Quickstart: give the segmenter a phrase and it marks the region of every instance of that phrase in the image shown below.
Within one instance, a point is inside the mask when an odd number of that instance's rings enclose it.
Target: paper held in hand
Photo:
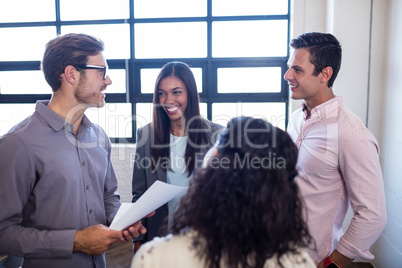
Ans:
[[[116,230],[123,230],[144,217],[164,204],[168,202],[188,189],[188,187],[177,186],[168,184],[160,181],[156,181],[148,189],[135,203],[122,203],[118,211],[109,228]]]

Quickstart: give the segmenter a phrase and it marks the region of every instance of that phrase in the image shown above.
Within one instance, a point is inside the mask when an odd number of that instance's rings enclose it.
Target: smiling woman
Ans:
[[[183,136],[184,126],[183,128],[182,123],[185,123],[185,113],[187,109],[188,92],[185,84],[176,76],[173,75],[168,77],[164,78],[160,81],[158,92],[159,99],[159,103],[163,108],[170,119],[170,123],[171,133],[176,136]]]
[[[159,180],[175,185],[186,186],[191,176],[202,164],[202,159],[206,152],[214,143],[221,126],[213,123],[201,117],[199,105],[199,97],[194,76],[188,65],[182,62],[170,62],[163,66],[156,80],[153,101],[153,118],[151,123],[137,130],[137,143],[135,155],[135,161],[132,184],[133,202],[137,200],[154,181]],[[175,202],[180,198],[176,198],[157,210],[156,215],[146,220],[144,224],[148,231],[144,237],[140,237],[135,243],[137,250],[141,243],[151,240],[154,236],[166,234],[169,226],[162,226],[162,222],[165,217],[173,214]],[[146,167],[140,163],[152,163]]]

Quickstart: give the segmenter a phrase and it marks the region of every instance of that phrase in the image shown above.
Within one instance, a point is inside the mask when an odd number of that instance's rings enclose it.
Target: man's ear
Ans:
[[[328,66],[324,68],[321,72],[321,77],[320,82],[323,83],[323,84],[328,82],[332,76],[333,72],[333,71],[332,67]]]
[[[69,65],[65,67],[64,72],[63,74],[66,81],[71,84],[75,84],[78,78],[79,78],[77,72],[78,74],[78,72],[75,67],[71,66],[73,65]]]

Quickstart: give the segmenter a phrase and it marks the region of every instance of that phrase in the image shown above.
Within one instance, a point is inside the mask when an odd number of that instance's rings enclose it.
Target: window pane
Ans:
[[[138,129],[150,123],[151,123],[152,119],[153,111],[153,107],[152,103],[137,103],[136,106],[136,110],[135,119],[137,124],[136,128]]]
[[[206,57],[207,53],[207,26],[206,22],[185,22],[181,23],[141,23],[135,24],[135,58],[177,58]]]
[[[126,59],[130,58],[130,43],[129,24],[104,24],[100,25],[85,25],[61,26],[61,32],[63,35],[69,33],[84,33],[89,34],[101,39],[105,45],[105,51],[104,53],[107,59]]]
[[[113,19],[120,19],[129,18],[129,0],[112,0],[114,1],[106,0],[60,0],[61,20],[90,20]]]
[[[148,94],[153,94],[154,92],[155,82],[159,73],[161,69],[160,68],[154,69],[156,68],[143,68],[145,69],[141,69],[141,93],[145,94],[150,93]],[[202,68],[190,68],[194,75],[196,82],[198,92],[202,93]]]
[[[51,21],[55,20],[55,0],[34,0],[36,1],[28,0],[16,0],[8,1],[2,0],[4,1],[0,1],[0,22],[30,22],[47,21]]]
[[[51,88],[47,83],[41,70],[35,71],[0,71],[0,93],[3,94],[51,94],[52,92]]]
[[[48,94],[52,93],[50,86],[47,83],[41,70],[36,71],[0,71],[0,94]],[[117,69],[109,70],[109,75],[112,80],[112,84],[107,87],[106,93],[126,93],[126,81],[125,70]]]
[[[140,73],[141,79],[140,77],[141,85],[141,93],[146,94],[153,94],[154,92],[155,82],[158,75],[160,71],[160,68],[149,68],[145,69],[141,69]]]
[[[212,0],[212,10],[213,16],[230,16],[253,15],[273,15],[288,14],[288,0]]]
[[[287,55],[287,37],[288,33],[287,29],[288,25],[288,20],[279,20],[275,21],[223,21],[213,22],[212,53],[213,57],[279,57]]]
[[[0,136],[1,136],[5,134],[14,126],[24,119],[32,114],[35,110],[35,104],[0,104]]]
[[[205,17],[207,14],[207,0],[168,0],[170,1],[162,0],[134,0],[134,14],[135,18],[157,18],[180,17]]]
[[[220,124],[226,126],[230,119],[235,117],[244,116],[248,116],[265,119],[273,125],[285,130],[286,107],[285,103],[243,103],[240,102],[236,103],[212,103],[212,121]]]
[[[255,67],[251,68],[218,68],[218,93],[256,93],[281,92],[281,68],[277,67]]]
[[[93,108],[87,109],[85,113],[90,120],[95,123],[100,125],[106,132],[110,138],[132,138],[132,120],[131,103],[108,103],[102,108]]]
[[[106,94],[109,93],[126,93],[127,84],[126,81],[126,71],[123,69],[110,69],[108,73],[109,76],[112,81],[112,84],[107,87]]]
[[[199,104],[200,108],[200,115],[205,118],[207,119],[207,104],[205,103],[201,103]]]
[[[0,28],[0,34],[1,38],[0,47],[0,51],[3,51],[0,54],[0,61],[25,61],[42,60],[43,55],[46,43],[51,39],[56,37],[56,27],[17,27],[15,28]]]

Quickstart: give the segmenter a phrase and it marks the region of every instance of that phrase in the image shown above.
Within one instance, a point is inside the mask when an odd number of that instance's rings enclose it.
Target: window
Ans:
[[[201,115],[224,126],[231,117],[243,115],[261,117],[284,130],[288,116],[288,86],[282,78],[287,68],[289,32],[289,0],[113,0],[17,0],[0,2],[0,35],[3,40],[0,44],[0,116],[0,136],[4,134],[14,125],[33,112],[36,100],[50,98],[51,90],[45,81],[39,68],[45,44],[57,35],[73,32],[82,32],[94,35],[104,40],[112,83],[107,90],[107,105],[101,109],[89,109],[86,113],[89,118],[103,127],[114,142],[135,142],[136,129],[150,122],[152,114],[152,97],[155,80],[160,69],[165,63],[175,60],[186,62],[190,65],[195,76],[201,99]]]

